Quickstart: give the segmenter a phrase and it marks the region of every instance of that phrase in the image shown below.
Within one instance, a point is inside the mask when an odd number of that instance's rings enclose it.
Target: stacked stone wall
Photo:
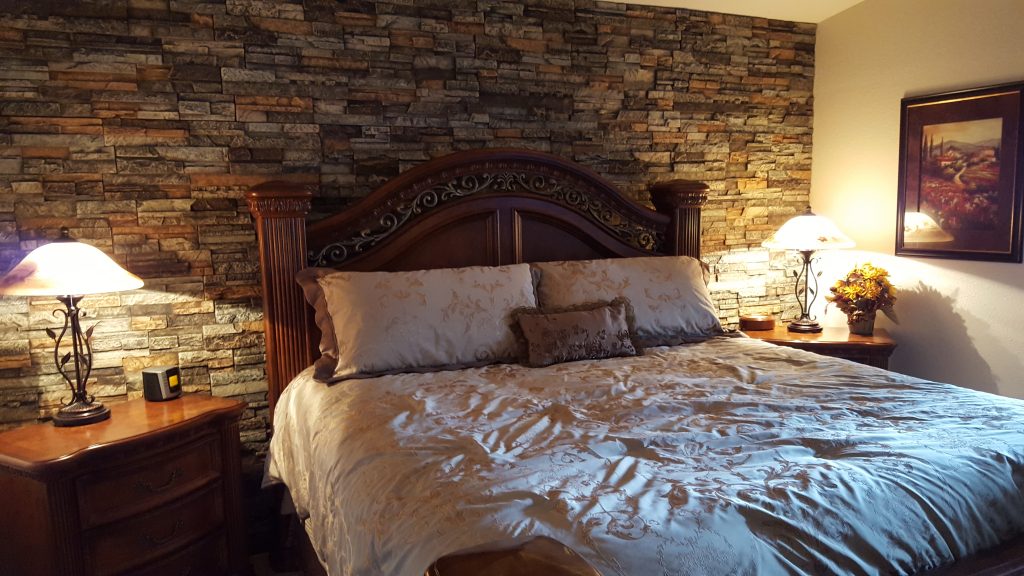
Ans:
[[[144,291],[88,297],[82,303],[95,327],[94,392],[103,397],[139,396],[143,366],[180,364],[188,389],[244,398],[251,404],[242,428],[247,446],[262,451],[266,437],[264,346],[254,231],[242,195],[252,185],[279,178],[318,185],[317,212],[324,213],[364,195],[403,170],[450,151],[489,146],[520,147],[552,152],[591,167],[643,203],[649,182],[675,177],[706,181],[713,191],[704,216],[703,249],[714,270],[714,296],[727,323],[752,310],[793,313],[781,257],[758,248],[762,238],[808,203],[815,26],[714,13],[580,0],[271,1],[267,0],[39,0],[0,3],[0,269],[6,270],[31,249],[69,227],[74,237],[98,246],[147,281]],[[0,303],[0,426],[44,417],[66,395],[44,329],[56,325],[51,298],[1,298]]]

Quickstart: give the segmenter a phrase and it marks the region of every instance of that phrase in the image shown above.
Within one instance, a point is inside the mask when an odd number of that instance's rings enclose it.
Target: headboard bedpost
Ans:
[[[300,287],[294,279],[296,273],[307,266],[306,217],[309,212],[312,194],[308,187],[282,182],[270,182],[252,188],[247,194],[246,199],[256,224],[263,296],[269,409],[272,419],[276,401],[292,378],[312,363],[312,345],[306,305]]]
[[[708,186],[703,182],[679,179],[652,184],[649,188],[652,203],[658,212],[670,217],[670,222],[666,232],[666,241],[665,252],[675,255],[686,255],[699,259],[701,252],[701,210],[708,198]]]

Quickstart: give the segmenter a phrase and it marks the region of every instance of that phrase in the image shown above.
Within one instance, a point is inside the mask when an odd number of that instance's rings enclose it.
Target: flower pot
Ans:
[[[848,316],[848,321],[849,333],[854,334],[868,336],[872,335],[875,321],[875,312],[871,312],[860,316],[855,319],[853,316]]]

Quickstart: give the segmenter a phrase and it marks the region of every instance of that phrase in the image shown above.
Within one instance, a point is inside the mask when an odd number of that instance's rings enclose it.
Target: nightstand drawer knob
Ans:
[[[183,527],[184,522],[179,518],[175,523],[170,532],[170,533],[162,537],[155,537],[151,535],[145,535],[142,540],[151,547],[156,547],[164,545],[174,539],[178,532]]]
[[[137,491],[144,492],[152,494],[161,492],[171,487],[176,480],[183,474],[183,470],[181,468],[177,467],[172,470],[166,481],[159,486],[155,486],[151,483],[140,480],[136,482],[135,487]]]

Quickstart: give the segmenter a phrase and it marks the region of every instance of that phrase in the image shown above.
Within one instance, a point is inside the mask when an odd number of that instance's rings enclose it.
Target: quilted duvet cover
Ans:
[[[431,562],[444,554],[492,542],[547,534],[577,551],[606,576],[773,574],[905,574],[943,565],[1024,532],[1024,402],[910,377],[744,338],[720,338],[697,344],[649,349],[643,356],[567,363],[538,369],[509,364],[426,374],[402,374],[325,384],[313,380],[309,369],[291,383],[277,405],[267,478],[285,483],[329,574],[419,576]]]

